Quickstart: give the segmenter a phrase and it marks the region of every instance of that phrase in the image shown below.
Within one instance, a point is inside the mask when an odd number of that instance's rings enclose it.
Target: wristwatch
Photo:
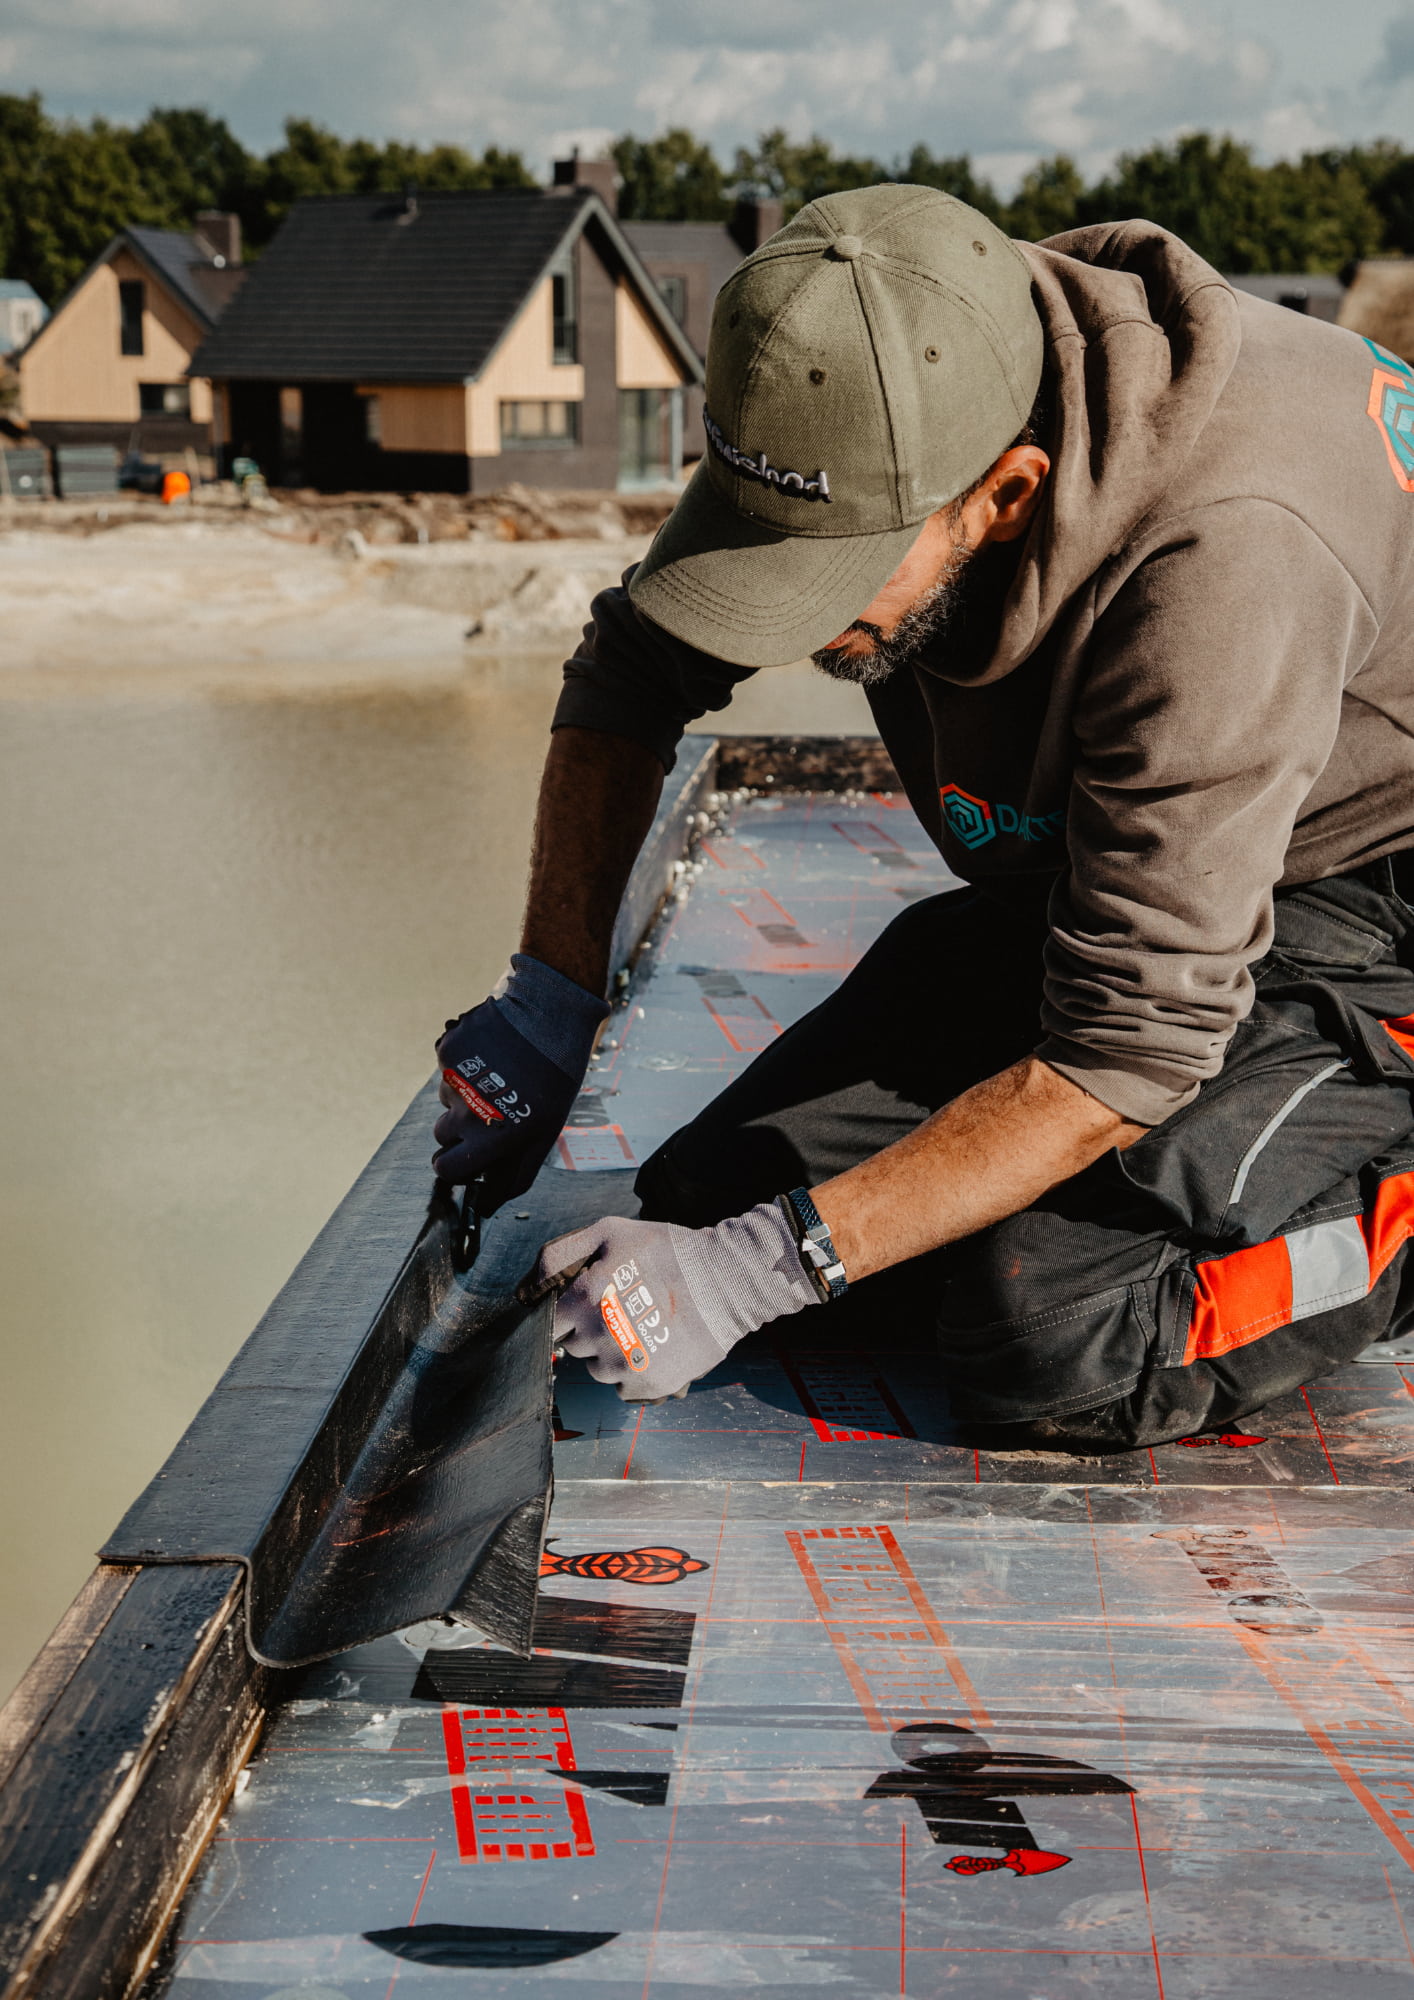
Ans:
[[[825,1302],[844,1296],[848,1288],[845,1268],[835,1248],[829,1229],[820,1215],[807,1189],[800,1186],[781,1198],[795,1227],[802,1262]]]

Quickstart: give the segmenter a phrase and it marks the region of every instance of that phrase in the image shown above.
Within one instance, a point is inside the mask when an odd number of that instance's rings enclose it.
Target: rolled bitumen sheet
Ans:
[[[386,1141],[153,1482],[134,1504],[101,1555],[113,1563],[240,1561],[248,1567],[247,1630],[253,1656],[278,1667],[304,1663],[441,1613],[464,1615],[516,1651],[528,1648],[551,1471],[551,1302],[525,1310],[493,1273],[488,1293],[451,1269],[451,1204],[428,1192],[427,1143],[433,1114],[430,1086]]]

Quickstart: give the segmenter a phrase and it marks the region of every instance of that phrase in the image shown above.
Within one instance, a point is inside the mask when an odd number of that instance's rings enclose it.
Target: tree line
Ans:
[[[846,188],[898,180],[938,187],[973,204],[1011,234],[1033,241],[1091,221],[1146,217],[1176,232],[1219,269],[1233,273],[1339,271],[1363,257],[1414,254],[1414,154],[1392,140],[1304,154],[1297,160],[1261,165],[1242,142],[1201,132],[1120,156],[1110,172],[1091,185],[1064,153],[1037,163],[1009,199],[1001,198],[965,155],[935,154],[922,142],[892,161],[840,152],[818,136],[799,143],[774,129],[725,164],[705,142],[682,127],[646,141],[626,134],[610,150],[621,180],[620,213],[627,219],[723,221],[743,191],[781,198],[787,217],[812,198]],[[25,279],[51,304],[64,294],[116,230],[129,224],[186,229],[205,207],[235,211],[254,255],[270,240],[293,201],[305,195],[534,186],[536,180],[517,151],[343,139],[309,119],[287,119],[282,144],[263,155],[247,150],[222,119],[195,108],[155,108],[137,126],[53,119],[39,96],[0,95],[0,276]]]
[[[1223,272],[1336,272],[1365,257],[1414,254],[1414,154],[1391,140],[1304,154],[1266,167],[1254,160],[1250,147],[1230,137],[1198,132],[1120,156],[1110,172],[1091,185],[1065,153],[1041,161],[1025,175],[1012,198],[1003,200],[966,155],[936,155],[922,142],[891,162],[838,153],[822,138],[793,143],[781,129],[762,135],[754,149],[739,149],[729,171],[686,129],[651,139],[622,138],[611,150],[621,178],[620,213],[625,217],[713,220],[728,214],[736,190],[753,187],[782,199],[787,217],[813,198],[854,186],[894,180],[937,187],[979,208],[1011,235],[1033,241],[1093,222],[1145,217],[1175,232]]]

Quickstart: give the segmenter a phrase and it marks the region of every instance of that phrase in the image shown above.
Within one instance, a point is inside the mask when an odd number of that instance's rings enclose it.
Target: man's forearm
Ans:
[[[1043,1062],[1031,1057],[963,1093],[897,1143],[812,1191],[851,1281],[959,1239],[1020,1211],[1115,1147],[1126,1148],[1149,1129],[1128,1122]]]
[[[656,753],[630,739],[578,728],[562,728],[552,735],[539,795],[529,893],[520,948],[589,990],[602,995],[607,985],[609,952],[617,913],[633,864],[654,817],[665,774]]]

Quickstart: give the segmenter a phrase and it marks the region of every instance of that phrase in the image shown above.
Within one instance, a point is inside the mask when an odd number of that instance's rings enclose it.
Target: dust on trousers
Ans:
[[[1227,1425],[1394,1334],[1414,1307],[1414,1265],[1405,1246],[1414,1229],[1414,912],[1399,894],[1409,862],[1406,857],[1277,895],[1275,944],[1254,970],[1258,996],[1221,1069],[1190,1104],[1124,1153],[1113,1151],[1018,1216],[856,1286],[841,1305],[876,1342],[925,1315],[932,1321],[950,1406],[962,1429],[997,1439],[1090,1449],[1132,1449]],[[647,1217],[710,1224],[795,1185],[816,1185],[890,1144],[964,1089],[1027,1055],[1037,1042],[1045,925],[970,889],[922,900],[900,915],[831,998],[787,1031],[703,1112],[645,1163],[636,1185]]]

